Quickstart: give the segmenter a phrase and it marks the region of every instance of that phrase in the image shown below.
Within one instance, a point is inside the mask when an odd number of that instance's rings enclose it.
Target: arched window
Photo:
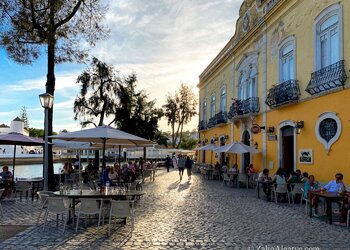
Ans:
[[[206,99],[203,103],[202,112],[202,119],[205,123],[207,120],[207,104]]]
[[[213,118],[215,115],[215,111],[216,113],[215,108],[215,101],[216,101],[215,97],[215,93],[213,93],[211,97],[210,110],[210,118]]]
[[[322,12],[316,20],[316,64],[317,70],[321,69],[337,62],[342,59],[341,51],[342,45],[341,33],[342,31],[341,27],[342,19],[342,10],[341,5],[337,4],[331,6]]]
[[[250,74],[247,89],[248,96],[246,96],[246,98],[255,97],[257,96],[257,71],[255,67],[253,67],[250,72]]]
[[[221,93],[220,96],[220,112],[226,112],[226,87],[224,87],[226,86],[222,87],[220,93]]]
[[[239,82],[239,99],[243,100],[246,99],[246,94],[247,96],[246,92],[247,78],[245,74],[242,74],[241,78]]]
[[[279,56],[280,54],[280,82],[282,83],[289,80],[295,79],[295,45],[294,40],[289,40],[281,46]]]

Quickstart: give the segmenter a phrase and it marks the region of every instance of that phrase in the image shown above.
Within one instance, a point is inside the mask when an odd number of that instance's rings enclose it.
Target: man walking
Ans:
[[[183,176],[185,165],[185,160],[186,162],[185,157],[184,159],[182,155],[179,155],[178,162],[179,173],[180,179],[180,183],[181,181]]]
[[[192,169],[193,162],[188,155],[185,163],[186,170],[187,168],[188,182],[190,182],[191,181]]]
[[[165,160],[165,163],[167,170],[168,173],[171,165],[171,161],[172,161],[169,155],[168,154]]]

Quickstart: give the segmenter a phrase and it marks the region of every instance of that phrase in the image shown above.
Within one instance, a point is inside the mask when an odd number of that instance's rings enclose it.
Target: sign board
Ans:
[[[257,124],[253,124],[250,130],[253,134],[257,134],[261,132],[261,127]]]
[[[277,139],[277,137],[278,136],[269,134],[267,135],[268,141],[276,141]]]

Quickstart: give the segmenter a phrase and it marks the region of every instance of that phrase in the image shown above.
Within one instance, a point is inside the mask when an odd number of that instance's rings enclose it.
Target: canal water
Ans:
[[[26,178],[43,177],[43,164],[28,164],[26,165],[16,165],[15,168],[15,178]],[[54,163],[54,173],[59,173],[60,169],[62,169],[64,164],[65,163]],[[7,165],[9,166],[9,170],[13,173],[13,169],[12,165]],[[83,166],[84,169],[86,164],[86,163],[84,161]],[[0,168],[0,172],[2,171]]]

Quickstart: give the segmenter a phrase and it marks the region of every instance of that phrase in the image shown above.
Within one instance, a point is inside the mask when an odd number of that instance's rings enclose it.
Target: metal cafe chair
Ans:
[[[109,229],[108,234],[110,237],[111,231],[112,217],[116,218],[117,219],[131,218],[131,229],[130,234],[131,236],[134,229],[134,201],[130,200],[111,200],[111,204],[109,218]]]
[[[101,216],[102,208],[102,203],[103,205],[102,199],[95,199],[87,198],[83,198],[81,199],[80,200],[80,205],[78,211],[76,226],[76,233],[78,230],[78,228],[80,216],[81,214],[86,215],[97,215],[99,216],[98,223],[98,228],[100,225]],[[87,217],[85,221],[86,222],[87,221]]]

